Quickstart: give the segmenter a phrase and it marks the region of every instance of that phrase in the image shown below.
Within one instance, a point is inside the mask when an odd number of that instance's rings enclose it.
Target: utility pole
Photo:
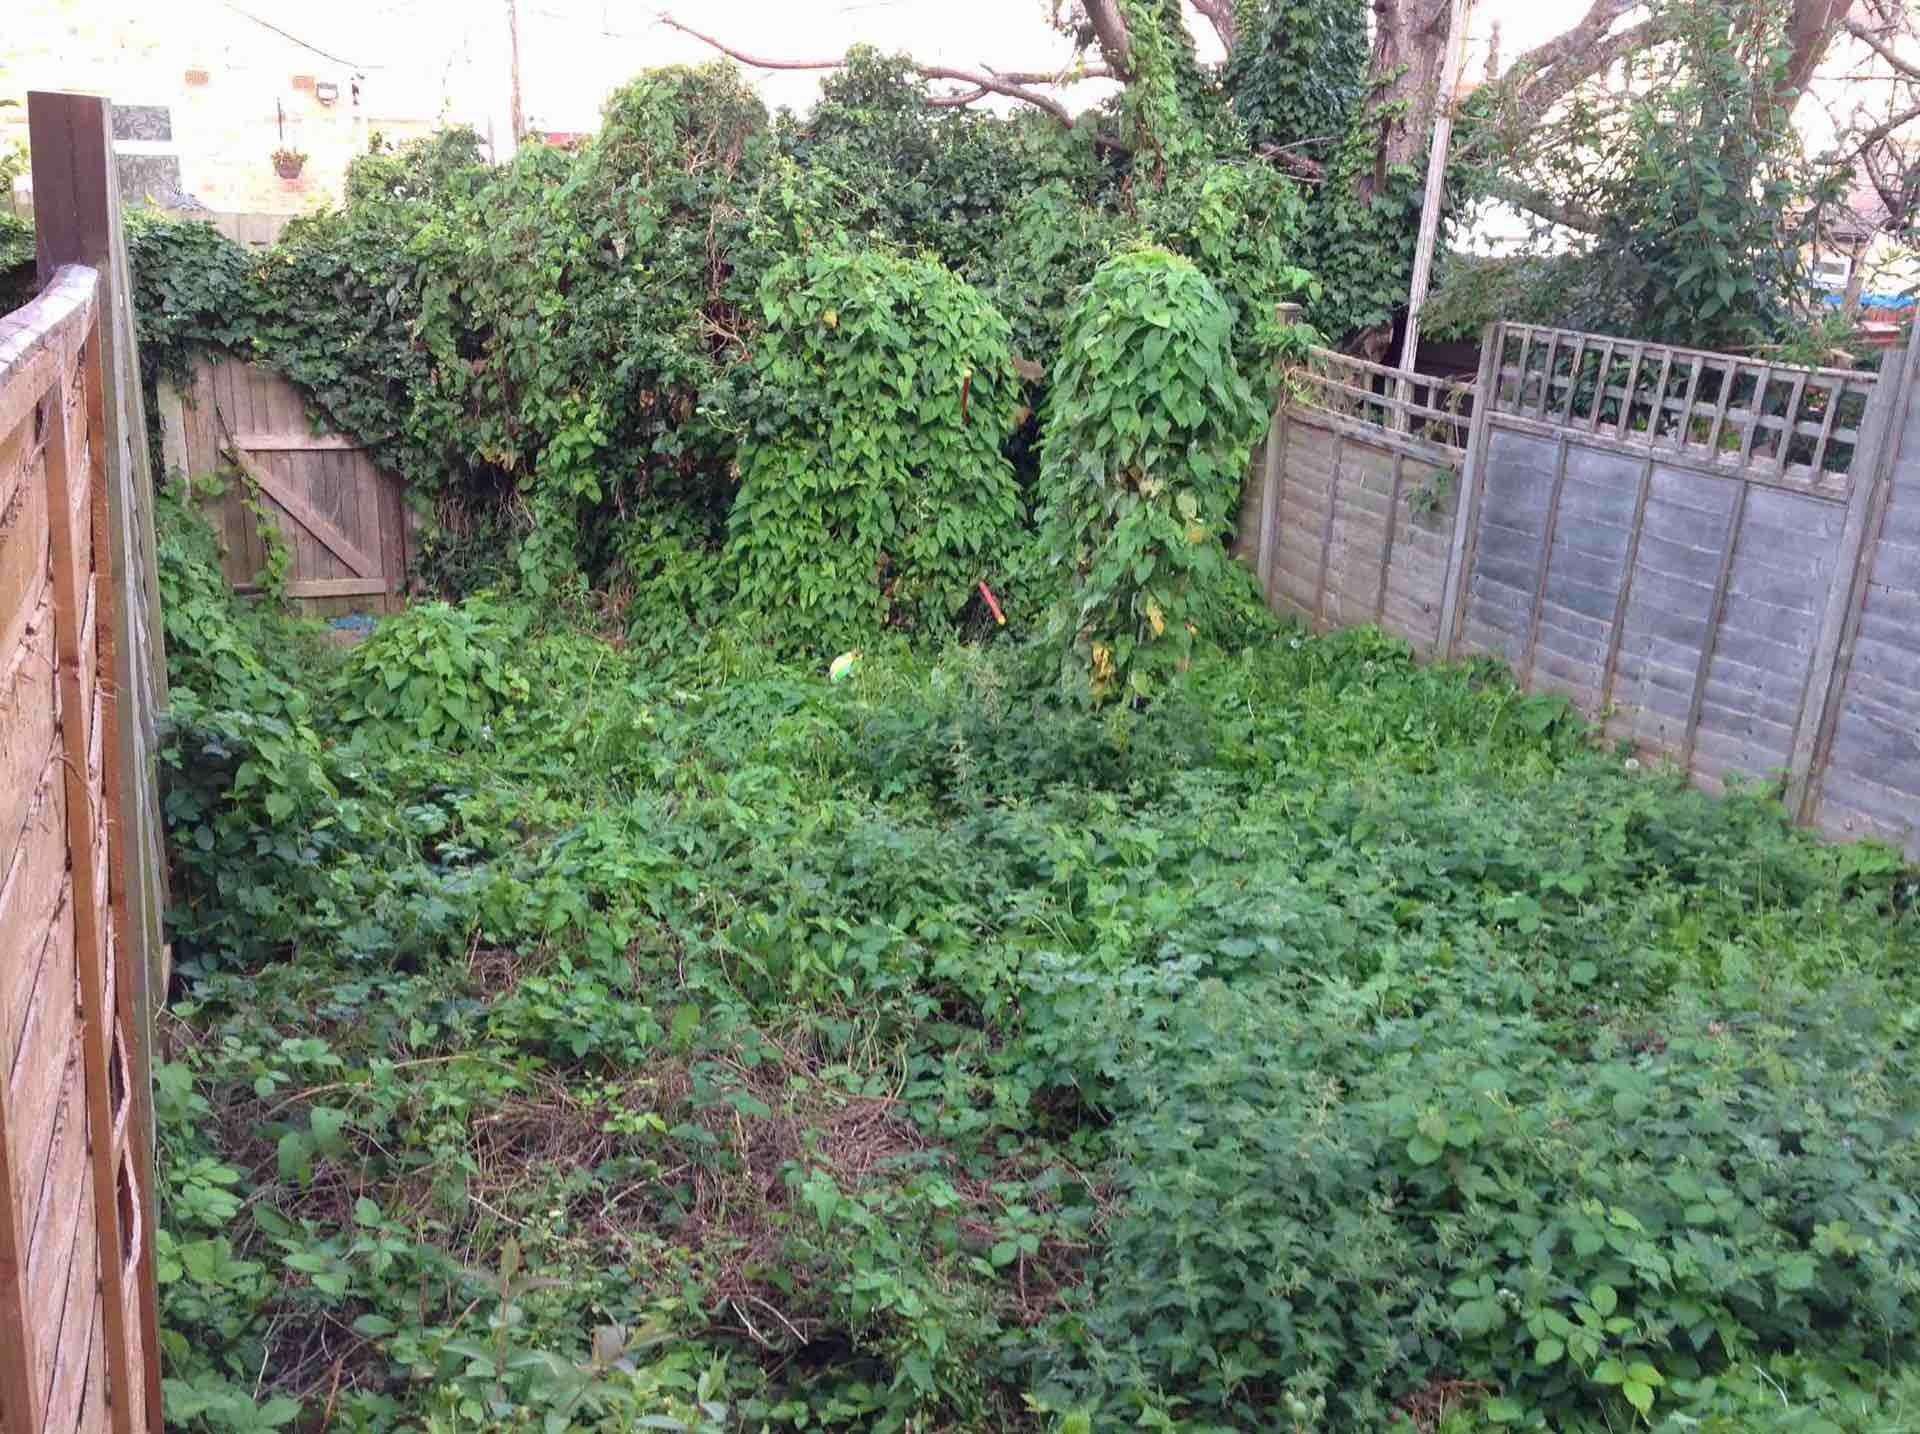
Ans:
[[[519,34],[517,11],[517,0],[506,0],[507,19],[510,54],[510,125],[513,146],[516,152],[525,136],[521,81]]]
[[[1404,370],[1412,371],[1418,347],[1420,315],[1428,294],[1453,123],[1453,111],[1464,58],[1467,23],[1472,0],[1452,0],[1447,38],[1447,49],[1436,107],[1410,293],[1407,319],[1399,365]],[[1400,397],[1411,402],[1413,385],[1405,378],[1400,381]]]

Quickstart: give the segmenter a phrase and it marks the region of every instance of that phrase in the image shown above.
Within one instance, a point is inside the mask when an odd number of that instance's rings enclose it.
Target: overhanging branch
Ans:
[[[1077,67],[1063,72],[998,71],[985,67],[976,70],[924,63],[908,58],[908,65],[924,79],[952,81],[971,87],[961,94],[932,96],[928,102],[938,107],[952,107],[972,103],[993,93],[1033,106],[1055,117],[1064,127],[1073,128],[1074,115],[1057,99],[1033,87],[1044,85],[1063,85],[1090,78],[1111,78],[1113,72],[1106,66]],[[752,55],[663,13],[657,22],[695,38],[742,64],[756,69],[786,71],[818,71],[844,68],[845,59],[786,59]]]
[[[1564,52],[1542,69],[1531,68],[1533,57],[1559,46],[1568,36],[1532,51],[1511,70],[1516,116],[1527,123],[1534,122],[1585,81],[1604,72],[1627,55],[1660,41],[1664,33],[1658,20],[1647,20],[1607,37]]]
[[[1870,48],[1899,73],[1909,78],[1920,80],[1920,60],[1911,60],[1897,53],[1879,36],[1866,26],[1850,21],[1846,26],[1848,34]]]
[[[1546,194],[1509,179],[1495,178],[1486,185],[1486,192],[1492,197],[1541,217],[1554,224],[1583,233],[1593,234],[1599,231],[1600,223],[1593,215],[1556,200]]]
[[[1228,54],[1232,53],[1237,37],[1237,8],[1234,0],[1192,0],[1193,8],[1210,23]]]

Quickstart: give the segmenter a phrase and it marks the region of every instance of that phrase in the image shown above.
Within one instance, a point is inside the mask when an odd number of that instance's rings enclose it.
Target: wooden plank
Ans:
[[[47,1391],[47,1413],[50,1424],[57,1420],[61,1427],[78,1429],[85,1404],[85,1380],[91,1364],[90,1349],[95,1340],[104,1340],[106,1360],[110,1367],[114,1354],[112,1335],[102,1316],[98,1288],[109,1272],[100,1268],[98,1254],[82,1221],[72,1248],[67,1285],[62,1298],[63,1314],[57,1323],[59,1349]],[[132,1412],[124,1407],[109,1412],[116,1426]],[[110,1307],[104,1313],[111,1315],[119,1313]]]
[[[1599,367],[1596,376],[1595,389],[1587,426],[1590,433],[1598,431],[1605,399],[1609,396],[1610,373],[1615,351],[1615,342],[1610,339],[1604,341]]]
[[[319,507],[330,516],[341,531],[348,533],[370,555],[380,576],[387,574],[382,552],[382,526],[377,500],[363,504],[353,455],[339,452],[323,452],[303,455],[291,455],[296,465],[304,465],[316,475],[309,490],[317,493]],[[351,575],[343,570],[331,576],[343,577]]]
[[[1392,468],[1392,487],[1387,515],[1384,548],[1380,558],[1378,586],[1373,620],[1376,625],[1384,624],[1389,577],[1393,563],[1404,481],[1404,455],[1394,454]]]
[[[1519,679],[1521,687],[1526,687],[1531,679],[1542,611],[1552,568],[1553,551],[1562,496],[1565,487],[1570,437],[1563,433],[1559,440],[1553,485],[1545,517],[1537,580],[1534,587],[1529,618],[1529,628],[1524,651],[1524,666]]]
[[[67,800],[67,845],[75,901],[75,958],[78,966],[82,1017],[81,1040],[92,1163],[93,1189],[110,1197],[93,1202],[94,1245],[104,1306],[104,1330],[110,1382],[117,1389],[145,1388],[144,1370],[137,1386],[124,1361],[126,1348],[118,1208],[112,1198],[111,1152],[103,1135],[111,1128],[107,1050],[109,1016],[104,995],[108,913],[83,896],[100,889],[102,875],[95,870],[96,834],[106,814],[96,811],[89,785],[89,744],[82,723],[83,651],[91,644],[82,626],[87,608],[84,584],[92,575],[80,567],[82,533],[73,519],[76,494],[105,479],[105,455],[97,442],[92,446],[99,467],[94,473],[78,468],[74,444],[58,422],[47,453],[56,650],[63,719],[61,723]],[[132,1434],[133,1399],[114,1401],[113,1420],[116,1434]],[[104,122],[104,108],[95,113]]]
[[[1920,392],[1920,344],[1911,344],[1872,395],[1864,425],[1870,433],[1865,462],[1856,448],[1854,491],[1849,506],[1807,683],[1806,702],[1795,728],[1786,798],[1789,811],[1802,822],[1814,820],[1819,801],[1821,773],[1827,765],[1848,682],[1868,595],[1867,585],[1881,552],[1879,541],[1891,503],[1901,445],[1920,440],[1914,432],[1916,397]],[[1836,396],[1828,404],[1828,419],[1838,405]]]
[[[1719,460],[1719,440],[1728,414],[1734,388],[1739,376],[1739,365],[1730,361],[1722,364],[1718,370],[1722,379],[1719,396],[1714,408],[1705,447],[1709,459],[1717,464]]]
[[[1784,475],[1775,475],[1765,464],[1756,466],[1738,474],[1740,481],[1806,495],[1841,506],[1848,500],[1852,488],[1842,475],[1827,475],[1828,482],[1816,485],[1790,471]],[[1712,462],[1703,445],[1696,443],[1679,452],[1662,443],[1658,450],[1663,468],[1694,471],[1721,478],[1732,476],[1729,464]],[[1503,410],[1499,413],[1499,427],[1503,432],[1534,435],[1551,439],[1562,430],[1549,421],[1544,423],[1536,417],[1516,414]],[[1645,447],[1638,442],[1621,446],[1618,451],[1637,455]],[[1610,446],[1612,441],[1602,434],[1599,446]]]
[[[1688,379],[1679,408],[1680,422],[1676,428],[1672,446],[1676,452],[1682,452],[1691,445],[1691,426],[1694,413],[1694,405],[1707,355],[1694,355],[1690,365]],[[1666,411],[1667,405],[1663,396],[1661,407],[1662,415]]]
[[[18,1049],[37,971],[34,959],[60,903],[66,863],[66,781],[56,759],[50,760],[38,776],[17,845],[9,854],[11,862],[0,876],[0,1041],[10,1057]]]
[[[90,1212],[81,1196],[88,1183],[88,1139],[83,1072],[76,1044],[72,1040],[71,1010],[63,1033],[69,1037],[64,1051],[48,1051],[46,1063],[52,1066],[49,1136],[28,1214],[31,1225],[28,1287],[35,1310],[57,1311],[60,1293],[67,1281],[77,1233],[88,1227]],[[42,1346],[50,1366],[54,1351]],[[35,1371],[44,1383],[48,1369]]]
[[[31,596],[32,606],[20,626],[21,636],[10,649],[0,649],[0,882],[12,861],[31,800],[54,747],[55,699],[52,664],[52,608],[43,573],[41,590]]]
[[[1461,466],[1455,519],[1439,613],[1440,656],[1453,657],[1465,617],[1467,577],[1472,562],[1475,528],[1485,482],[1486,454],[1497,405],[1490,400],[1504,336],[1502,326],[1495,323],[1482,332],[1481,360],[1476,387],[1478,394],[1468,444]]]
[[[14,1150],[8,1100],[0,1097],[0,1425],[15,1431],[38,1431],[45,1427],[43,1396],[33,1372],[36,1366],[41,1325],[32,1316],[27,1293],[28,1235],[23,1223],[22,1171]]]
[[[1767,391],[1773,379],[1774,371],[1772,365],[1760,365],[1755,389],[1746,412],[1746,421],[1739,450],[1738,465],[1744,469],[1751,462],[1754,444],[1760,429]]]
[[[1808,467],[1817,475],[1823,472],[1828,445],[1833,435],[1842,397],[1842,390],[1837,385],[1828,387],[1827,399]],[[1857,466],[1858,455],[1856,451],[1854,463],[1849,465],[1850,470]]]
[[[1690,770],[1692,755],[1708,673],[1713,660],[1715,644],[1724,616],[1730,578],[1736,557],[1749,487],[1741,482],[1737,487],[1706,632],[1701,648],[1683,739],[1680,767]]]
[[[48,920],[40,953],[31,960],[34,972],[26,1007],[4,1068],[0,1068],[0,1087],[15,1111],[16,1146],[38,1162],[50,1137],[51,1123],[66,1046],[71,1042],[76,1000],[76,969],[72,960],[73,918],[70,884],[62,879],[54,912]]]
[[[308,598],[317,599],[377,595],[383,595],[393,590],[393,583],[387,578],[345,578],[341,579],[310,579],[287,582],[284,593],[290,598]]]
[[[1635,398],[1635,392],[1647,345],[1637,343],[1632,345],[1633,353],[1623,393],[1619,415],[1614,427],[1614,437],[1624,441],[1631,431],[1631,416]],[[1661,375],[1664,381],[1664,369]]]
[[[1798,427],[1798,416],[1808,382],[1808,375],[1804,370],[1795,373],[1784,415],[1784,423],[1780,430],[1776,451],[1773,457],[1773,470],[1776,475],[1784,474],[1788,466],[1791,446]]]
[[[1332,464],[1327,495],[1327,506],[1320,544],[1320,553],[1315,588],[1314,619],[1316,626],[1324,625],[1329,563],[1336,517],[1339,510],[1339,481],[1346,444],[1344,436],[1336,433],[1332,454]]]
[[[229,446],[228,454],[261,489],[338,557],[355,573],[362,577],[378,577],[378,564],[351,539],[315,510],[305,497],[264,469],[250,456]]]
[[[365,451],[366,445],[344,434],[332,433],[321,434],[277,431],[242,431],[234,434],[232,444],[247,452],[275,452]]]

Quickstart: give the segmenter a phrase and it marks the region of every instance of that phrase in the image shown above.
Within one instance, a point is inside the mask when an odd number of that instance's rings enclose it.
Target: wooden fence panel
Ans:
[[[258,515],[268,513],[289,551],[286,594],[305,610],[319,614],[396,611],[401,606],[408,555],[408,511],[400,481],[379,469],[365,448],[339,434],[318,434],[299,390],[268,370],[229,359],[200,361],[186,392],[162,394],[162,419],[167,466],[191,477],[224,472],[231,480],[209,513],[222,539],[224,573],[238,592],[258,591],[270,556]]]
[[[1453,512],[1453,492],[1467,432],[1467,387],[1318,351],[1307,365],[1285,375],[1274,421],[1243,505],[1238,552],[1255,567],[1270,607],[1301,617],[1319,630],[1375,622],[1406,637],[1424,657],[1437,649]]]
[[[1879,836],[1920,860],[1920,346],[1889,356],[1889,374],[1901,364],[1899,402],[1890,406],[1882,480],[1868,509],[1870,540],[1856,589],[1852,592],[1833,691],[1817,743],[1806,814],[1821,829],[1838,836]]]
[[[138,1095],[143,945],[129,915],[127,872],[139,863],[119,738],[127,720],[119,613],[140,603],[115,571],[123,549],[113,501],[103,287],[95,269],[61,268],[35,301],[0,324],[0,491],[0,755],[7,781],[0,802],[0,1211],[0,1426],[9,1431],[158,1429],[153,1331],[144,1289],[150,1267],[144,1215],[150,1200],[147,1106]]]
[[[1371,622],[1409,641],[1419,655],[1490,655],[1508,663],[1525,689],[1565,695],[1612,737],[1679,766],[1709,791],[1735,780],[1776,784],[1792,813],[1829,831],[1886,837],[1920,857],[1920,397],[1920,358],[1896,354],[1884,379],[1516,325],[1489,329],[1476,383],[1458,386],[1319,351],[1283,379],[1270,433],[1243,504],[1237,553],[1256,570],[1271,605],[1323,629]],[[1461,492],[1434,500],[1456,471]]]

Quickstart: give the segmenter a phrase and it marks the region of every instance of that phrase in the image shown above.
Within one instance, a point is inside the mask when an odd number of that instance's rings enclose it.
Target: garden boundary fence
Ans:
[[[41,290],[29,305],[0,319],[0,1429],[12,1434],[76,1430],[129,1434],[161,1428],[156,1296],[153,1274],[152,1110],[148,1047],[149,994],[163,967],[160,920],[164,896],[154,752],[164,685],[145,427],[110,144],[110,106],[98,97],[36,93],[28,96]]]
[[[226,472],[235,479],[203,507],[221,540],[223,573],[237,592],[259,592],[269,557],[267,523],[277,532],[287,554],[284,594],[296,607],[313,614],[398,611],[403,605],[411,518],[400,479],[378,468],[364,445],[338,433],[317,433],[302,392],[277,374],[235,359],[198,359],[184,392],[163,384],[159,394],[164,462],[169,471],[194,476]]]
[[[1920,348],[1891,351],[1879,375],[1788,364],[1502,322],[1486,331],[1479,374],[1471,383],[1445,381],[1316,349],[1281,373],[1271,427],[1243,504],[1238,552],[1255,570],[1270,604],[1323,630],[1369,622],[1406,639],[1423,658],[1497,657],[1528,691],[1562,693],[1611,737],[1676,764],[1709,791],[1736,780],[1775,785],[1793,817],[1835,836],[1878,836],[1920,857]]]

